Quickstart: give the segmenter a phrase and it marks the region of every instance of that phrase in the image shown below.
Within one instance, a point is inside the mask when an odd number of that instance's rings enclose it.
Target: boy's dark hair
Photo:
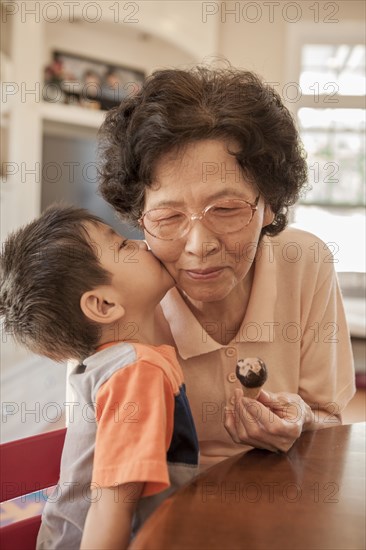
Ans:
[[[288,207],[296,202],[307,178],[305,155],[292,117],[276,92],[253,73],[232,68],[218,69],[197,67],[188,71],[175,69],[157,71],[145,80],[141,90],[135,95],[126,99],[117,107],[109,111],[100,131],[102,164],[100,189],[103,196],[123,217],[136,224],[144,204],[145,188],[152,184],[156,162],[165,153],[172,149],[179,149],[189,142],[206,139],[235,139],[241,148],[235,155],[243,172],[257,187],[275,214],[274,222],[263,229],[263,234],[276,235],[286,227]]]
[[[58,361],[74,358],[80,360],[94,352],[99,340],[99,326],[88,319],[83,313],[80,307],[80,299],[83,293],[96,287],[110,282],[110,274],[101,266],[86,229],[86,223],[97,224],[104,221],[83,209],[55,205],[46,210],[40,217],[11,234],[4,244],[0,259],[1,276],[0,289],[0,314],[4,316],[4,330],[32,351]]]

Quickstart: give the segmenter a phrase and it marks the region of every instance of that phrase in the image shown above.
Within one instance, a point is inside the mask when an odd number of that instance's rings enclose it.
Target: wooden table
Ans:
[[[201,474],[192,482],[163,503],[141,529],[131,546],[131,550],[275,550],[348,550],[365,549],[365,423],[335,427],[303,434],[288,453],[273,453],[257,449],[237,455],[218,464]]]

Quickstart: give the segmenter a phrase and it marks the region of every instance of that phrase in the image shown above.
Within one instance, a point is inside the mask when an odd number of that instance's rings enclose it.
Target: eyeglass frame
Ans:
[[[199,220],[204,223],[205,216],[208,210],[216,205],[218,203],[212,203],[204,208],[199,212],[188,214],[182,210],[176,209],[177,208],[166,207],[176,211],[184,215],[189,221],[188,229],[183,235],[177,238],[178,239],[184,238],[188,234],[190,230],[192,225],[192,221]],[[250,219],[247,224],[243,226],[243,228],[248,226],[251,222],[253,218],[255,213],[258,209],[258,204],[260,197],[259,193],[254,202],[252,203],[243,199],[234,198],[230,199],[225,199],[221,202],[233,200],[237,200],[241,202],[246,203],[251,209],[252,214]],[[172,241],[177,239],[175,238],[164,238],[154,235],[145,227],[144,222],[144,217],[150,212],[154,210],[164,209],[164,207],[151,209],[141,214],[138,220],[139,225],[148,233],[155,238],[166,241]],[[216,232],[210,228],[214,234],[221,234]]]

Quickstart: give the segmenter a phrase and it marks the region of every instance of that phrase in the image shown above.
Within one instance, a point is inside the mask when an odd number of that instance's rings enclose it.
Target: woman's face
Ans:
[[[223,300],[248,274],[254,258],[262,227],[272,222],[273,215],[269,208],[265,208],[263,198],[259,198],[258,209],[249,225],[235,233],[217,235],[200,220],[192,221],[189,232],[183,238],[171,240],[162,240],[152,236],[145,231],[145,237],[154,254],[161,260],[180,288],[193,300],[208,302]],[[158,159],[154,172],[154,185],[146,190],[144,212],[159,207],[170,206],[191,214],[200,212],[206,207],[221,199],[238,198],[254,203],[259,192],[244,177],[234,156],[228,153],[227,148],[234,151],[237,144],[218,140],[205,140],[190,143],[182,152],[169,153]]]

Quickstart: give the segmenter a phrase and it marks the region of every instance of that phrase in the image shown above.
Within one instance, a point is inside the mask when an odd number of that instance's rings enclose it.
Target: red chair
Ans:
[[[60,461],[66,432],[66,428],[10,442],[0,445],[1,487],[1,503],[27,494],[54,486],[58,482],[60,471]],[[27,519],[16,522],[0,528],[0,544],[1,550],[34,550],[42,516],[38,515]]]

